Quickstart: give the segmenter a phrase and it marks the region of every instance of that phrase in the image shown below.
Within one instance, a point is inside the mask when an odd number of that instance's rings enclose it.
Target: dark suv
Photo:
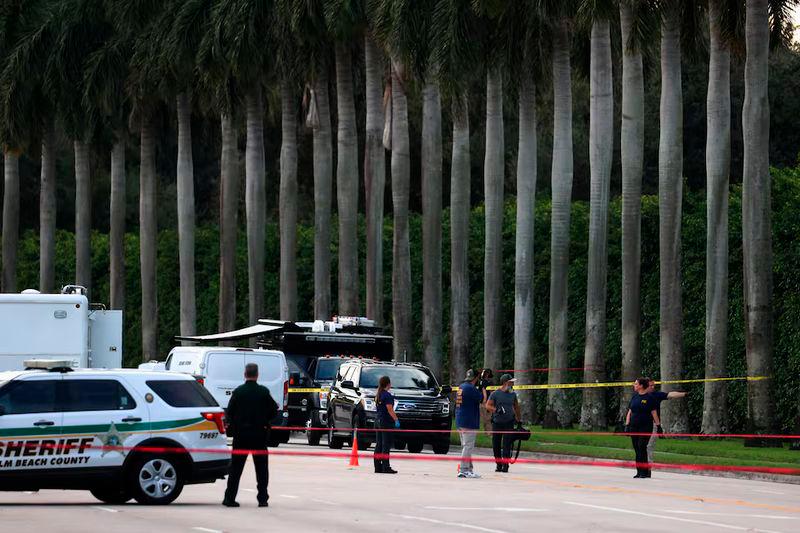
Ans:
[[[308,405],[309,410],[306,425],[309,429],[306,433],[308,444],[314,446],[319,445],[323,432],[319,429],[327,427],[327,420],[329,389],[333,385],[339,369],[342,363],[354,360],[350,357],[338,356],[324,356],[313,359],[309,370],[313,385],[325,391],[309,394]]]
[[[370,430],[375,428],[376,408],[374,399],[380,376],[388,376],[392,384],[392,393],[396,398],[395,410],[400,421],[402,430],[422,430],[418,433],[402,431],[397,433],[394,440],[396,449],[404,449],[407,445],[410,452],[419,454],[425,444],[430,444],[436,454],[445,454],[449,451],[452,420],[452,409],[448,395],[452,392],[449,386],[440,387],[430,370],[421,364],[364,360],[350,360],[340,365],[335,381],[331,387],[328,400],[327,423],[329,430],[329,447],[337,449],[353,441],[353,428],[358,428],[358,449],[367,449],[375,440],[375,432]]]

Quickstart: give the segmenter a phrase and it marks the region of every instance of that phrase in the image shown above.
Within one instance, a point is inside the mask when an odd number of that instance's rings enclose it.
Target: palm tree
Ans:
[[[548,337],[549,341],[548,356],[548,384],[565,383],[566,373],[563,369],[568,367],[568,283],[570,220],[573,172],[572,107],[572,95],[570,53],[570,22],[566,14],[552,17],[556,20],[553,26],[552,64],[553,78],[553,144],[551,178],[552,184],[550,293]],[[564,389],[548,389],[548,419],[555,426],[569,426],[572,420]]]
[[[706,296],[706,326],[705,345],[706,365],[705,378],[711,378],[726,376],[728,305],[728,206],[731,145],[730,79],[731,47],[725,36],[724,15],[723,11],[728,6],[720,0],[710,0],[708,4],[709,44],[709,73],[707,97],[707,126],[706,149],[707,189]],[[725,383],[709,382],[704,384],[704,398],[702,428],[703,433],[718,434],[724,431],[727,412],[727,387]]]
[[[768,72],[770,17],[781,13],[767,0],[749,0],[746,4],[745,41],[746,45],[745,92],[742,114],[744,157],[742,197],[742,224],[747,372],[749,376],[773,376],[772,289],[771,195],[770,190]],[[748,423],[753,433],[769,432],[773,424],[774,400],[770,381],[748,381]]]
[[[360,32],[364,19],[364,6],[361,0],[328,0],[325,4],[325,16],[329,30],[335,42],[334,49],[337,92],[337,160],[336,175],[339,237],[338,298],[338,314],[343,315],[358,315],[359,276],[357,218],[359,186],[358,149],[351,47],[352,43],[361,39]]]
[[[298,46],[302,47],[301,55],[308,60],[301,65],[300,73],[308,79],[306,104],[308,113],[305,124],[312,129],[313,142],[314,202],[314,291],[313,318],[325,320],[331,317],[331,294],[330,271],[332,169],[333,163],[331,121],[328,86],[328,75],[331,62],[331,39],[326,26],[323,0],[300,2],[282,0],[280,11],[285,12],[291,7],[291,29]]]
[[[680,256],[683,167],[681,60],[681,6],[677,3],[665,5],[662,12],[661,35],[661,91],[659,157],[659,216],[660,302],[659,308],[661,379],[666,380],[682,379],[683,373],[681,284]],[[685,400],[681,399],[666,403],[662,411],[662,423],[667,431],[682,433],[688,431],[688,414]],[[668,392],[672,387],[667,385],[662,388]]]
[[[470,136],[468,86],[476,74],[474,68],[479,56],[479,41],[473,38],[480,33],[480,26],[470,0],[437,2],[432,17],[433,64],[437,65],[439,81],[444,95],[450,99],[453,125],[450,188],[450,240],[451,254],[450,277],[451,332],[450,379],[461,379],[465,374],[470,362],[469,313],[469,271],[468,256],[470,201]]]
[[[647,34],[643,30],[649,22],[649,1],[633,0],[624,0],[619,4],[622,47],[622,104],[621,135],[622,205],[622,375],[623,381],[631,382],[641,374],[642,367],[640,347],[641,283],[641,193],[643,169],[644,135],[644,75],[641,36]],[[619,418],[624,419],[632,392],[625,387],[620,405]]]
[[[606,324],[608,209],[613,143],[613,96],[612,65],[610,41],[610,6],[595,7],[591,14],[590,103],[589,154],[591,176],[586,319],[586,341],[584,357],[584,382],[603,381],[605,377],[604,360],[606,333]],[[580,424],[583,429],[606,428],[605,396],[601,388],[588,388],[583,390],[583,401]]]
[[[76,253],[76,283],[85,287],[91,292],[91,177],[89,144],[81,140],[74,140],[76,190],[75,195],[75,231]]]
[[[281,262],[280,267],[280,319],[285,320],[297,320],[297,271],[296,267],[297,239],[297,145],[296,133],[297,127],[294,90],[292,80],[285,78],[281,81],[282,137],[280,164],[281,173],[280,198]]]
[[[4,185],[3,208],[2,253],[3,263],[2,292],[9,293],[17,292],[16,281],[17,254],[19,235],[19,170],[18,153],[7,147],[4,151]]]
[[[365,32],[364,40],[365,60],[365,80],[366,126],[364,164],[364,180],[366,200],[367,242],[366,275],[366,315],[375,320],[378,325],[383,324],[383,227],[386,157],[382,139],[384,125],[383,96],[383,76],[385,69],[385,61],[384,56],[373,35],[369,32]]]
[[[43,293],[52,293],[55,289],[55,247],[56,213],[57,208],[56,199],[56,176],[55,172],[56,154],[55,122],[51,119],[46,119],[43,132],[42,141],[39,216],[40,214],[40,265],[39,290]]]

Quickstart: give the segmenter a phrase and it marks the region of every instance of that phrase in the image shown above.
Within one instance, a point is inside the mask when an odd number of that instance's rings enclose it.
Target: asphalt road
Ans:
[[[392,464],[400,473],[394,476],[373,474],[371,458],[362,456],[359,467],[351,468],[344,457],[271,456],[270,508],[256,508],[254,473],[248,462],[238,498],[243,507],[231,509],[220,506],[225,484],[187,486],[176,503],[163,507],[149,507],[132,504],[114,506],[98,503],[89,493],[51,490],[35,493],[0,493],[0,523],[3,531],[123,532],[236,532],[240,531],[345,532],[373,533],[386,531],[497,532],[564,531],[664,532],[735,531],[800,532],[800,485],[655,472],[652,480],[633,479],[630,469],[584,466],[512,465],[510,474],[493,473],[493,464],[479,463],[475,466],[483,479],[458,479],[455,461],[400,460],[410,455],[399,451]],[[280,446],[280,451],[327,452],[327,448],[291,444]]]

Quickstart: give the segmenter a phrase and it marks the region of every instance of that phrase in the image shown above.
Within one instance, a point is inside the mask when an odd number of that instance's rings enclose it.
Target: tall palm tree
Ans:
[[[566,13],[554,16],[552,53],[553,99],[553,143],[551,177],[551,249],[548,348],[548,384],[565,383],[567,371],[561,370],[569,366],[568,339],[568,283],[570,224],[573,169],[571,55],[570,21]],[[548,389],[548,419],[556,426],[568,426],[572,421],[564,389]]]
[[[296,266],[297,240],[297,143],[296,135],[297,124],[294,93],[292,80],[285,78],[281,81],[282,137],[280,164],[281,173],[280,196],[280,216],[281,250],[280,277],[281,288],[280,301],[280,319],[285,320],[297,320],[297,270]]]
[[[358,149],[351,45],[363,38],[360,34],[364,19],[364,6],[361,0],[328,0],[325,4],[325,16],[329,30],[335,41],[334,50],[336,77],[337,117],[337,157],[336,176],[339,237],[338,296],[338,314],[343,315],[358,315],[359,275],[357,219],[359,184]]]
[[[450,246],[451,250],[450,281],[451,328],[450,379],[460,379],[464,376],[470,363],[469,310],[469,269],[468,256],[471,178],[470,173],[470,135],[468,87],[476,75],[474,67],[479,57],[479,40],[474,37],[480,34],[480,25],[471,4],[471,0],[437,2],[432,15],[432,61],[437,67],[439,80],[443,94],[451,101],[452,139],[450,187]]]
[[[661,85],[659,163],[659,242],[660,276],[659,308],[661,379],[674,380],[683,378],[681,279],[680,256],[683,170],[682,99],[681,74],[681,6],[679,2],[664,5],[662,14],[661,33]],[[665,404],[662,410],[662,422],[668,431],[682,433],[688,431],[688,414],[685,400],[680,399]],[[666,384],[662,390],[669,391],[672,387]]]
[[[2,251],[3,271],[1,292],[12,293],[17,291],[16,282],[17,255],[19,235],[19,154],[7,147],[4,151],[4,184],[3,207]]]
[[[55,240],[57,204],[56,199],[56,174],[55,170],[56,158],[56,137],[54,119],[45,119],[42,142],[39,213],[40,221],[39,239],[40,243],[40,263],[39,290],[43,293],[52,293],[55,289]]]
[[[605,376],[604,359],[606,328],[608,209],[613,143],[613,90],[610,36],[610,6],[599,6],[591,14],[590,101],[589,155],[591,176],[586,319],[586,342],[584,356],[584,382],[604,381]],[[588,388],[583,390],[583,400],[580,423],[582,428],[589,430],[607,427],[605,393],[599,388]]]
[[[331,317],[331,291],[330,270],[332,170],[333,166],[331,120],[328,84],[332,45],[324,14],[325,0],[299,2],[280,0],[280,11],[284,13],[291,9],[291,29],[298,46],[303,50],[299,55],[307,59],[300,63],[299,73],[307,78],[307,111],[306,126],[312,128],[313,144],[312,155],[314,179],[313,195],[314,201],[314,287],[313,318],[325,320]]]
[[[76,253],[76,282],[91,291],[91,176],[89,143],[82,140],[74,140],[74,146],[76,187],[75,196],[75,231]]]
[[[724,14],[727,4],[721,0],[709,0],[708,5],[709,43],[709,72],[707,98],[707,127],[706,150],[707,190],[706,295],[706,332],[705,336],[706,378],[717,378],[726,376],[728,305],[728,216],[731,145],[730,81],[731,47],[725,35]],[[702,431],[706,433],[717,434],[724,432],[727,413],[727,387],[725,383],[709,382],[704,384],[704,397]]]
[[[367,224],[366,239],[367,248],[366,269],[366,315],[375,320],[378,325],[383,324],[383,228],[386,158],[382,137],[384,125],[383,96],[383,78],[386,61],[375,37],[368,31],[364,37],[365,63],[365,90],[366,126],[364,164],[364,180],[366,200],[366,220]]]
[[[651,15],[648,0],[624,0],[619,3],[622,46],[622,96],[621,143],[622,195],[622,380],[631,382],[642,373],[640,345],[641,285],[641,195],[643,168],[644,136],[644,75],[641,36],[645,35]],[[619,418],[624,419],[632,392],[625,387],[620,405]]]

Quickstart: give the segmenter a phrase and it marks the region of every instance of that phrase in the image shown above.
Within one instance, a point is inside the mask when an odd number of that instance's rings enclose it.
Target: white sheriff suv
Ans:
[[[41,489],[66,489],[87,490],[104,503],[119,504],[134,499],[141,504],[168,504],[177,498],[186,484],[211,483],[226,476],[230,460],[226,443],[224,413],[212,396],[191,375],[133,370],[73,370],[59,361],[35,360],[25,362],[27,370],[0,372],[0,491],[33,491]]]

